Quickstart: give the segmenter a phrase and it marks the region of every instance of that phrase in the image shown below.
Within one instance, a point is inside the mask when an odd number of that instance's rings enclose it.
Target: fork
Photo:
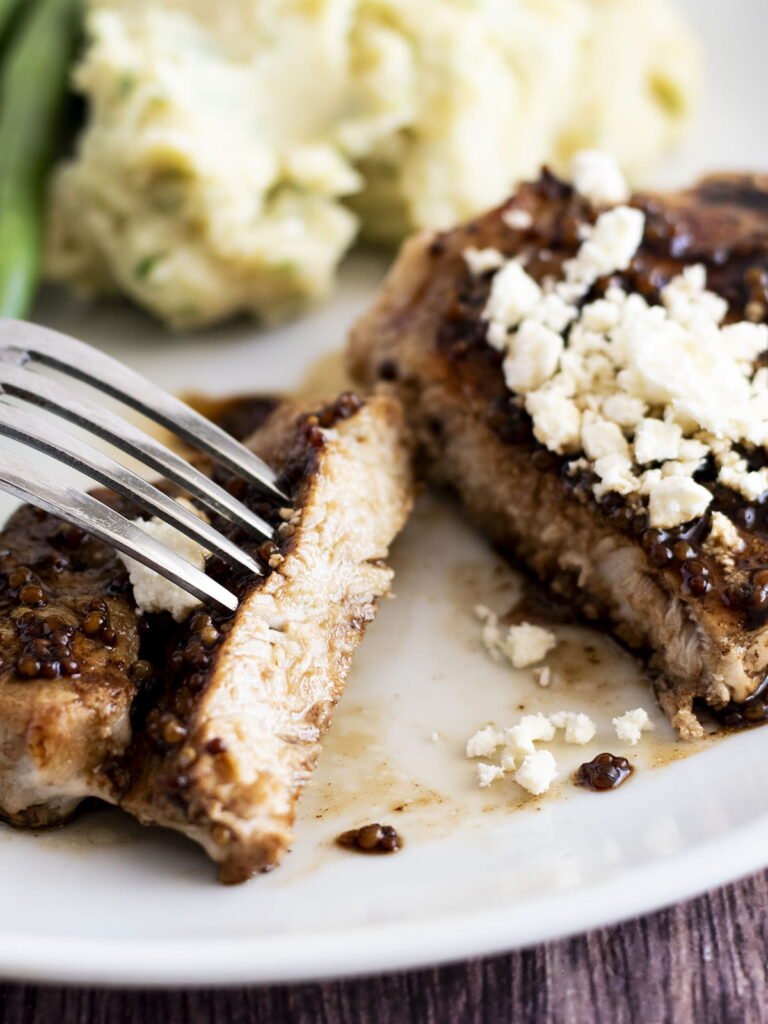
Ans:
[[[133,409],[212,458],[214,462],[261,490],[267,498],[285,504],[287,499],[278,486],[274,471],[252,452],[194,409],[99,350],[61,333],[21,321],[0,318],[0,435],[39,451],[125,497],[194,540],[238,571],[261,574],[258,562],[208,522],[108,454],[63,428],[56,418],[78,426],[185,490],[204,508],[263,541],[275,538],[272,526],[177,453],[113,411],[72,393],[65,382],[34,371],[42,365],[79,381]],[[0,449],[0,488],[80,528],[150,568],[201,601],[223,612],[234,612],[239,601],[232,592],[142,530],[140,526],[86,492],[28,464],[6,449]]]

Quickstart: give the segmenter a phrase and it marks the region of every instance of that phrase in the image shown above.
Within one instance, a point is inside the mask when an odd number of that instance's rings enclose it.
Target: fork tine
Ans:
[[[33,481],[30,480],[29,466],[6,451],[0,449],[0,486],[21,500],[38,506],[56,517],[71,523],[152,569],[205,603],[211,604],[226,613],[237,610],[238,600],[233,594],[207,575],[144,532],[135,524],[88,494],[59,481],[36,468]]]
[[[181,401],[107,355],[76,339],[58,332],[22,321],[0,319],[0,348],[17,351],[62,372],[81,380],[128,405],[206,453],[238,475],[259,485],[283,502],[287,500],[277,485],[275,473],[270,467],[230,435]]]
[[[240,525],[263,538],[273,539],[272,527],[212,480],[170,449],[113,413],[85,400],[73,397],[62,383],[0,361],[0,386],[6,393],[59,415],[98,436],[189,491],[207,508]]]
[[[109,456],[28,410],[0,401],[0,433],[53,457],[59,462],[69,465],[141,506],[202,545],[229,563],[252,573],[261,574],[261,568],[257,562],[198,516],[131,470],[121,465]]]

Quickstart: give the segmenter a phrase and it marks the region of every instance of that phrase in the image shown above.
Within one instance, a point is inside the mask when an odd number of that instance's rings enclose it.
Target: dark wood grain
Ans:
[[[169,992],[97,991],[13,985],[0,987],[0,1020],[5,1024],[393,1024],[412,1021],[421,1024],[577,1024],[596,1022],[603,1024],[758,1024],[768,1020],[768,872],[686,904],[613,928],[492,959],[424,971],[321,985],[214,991]]]

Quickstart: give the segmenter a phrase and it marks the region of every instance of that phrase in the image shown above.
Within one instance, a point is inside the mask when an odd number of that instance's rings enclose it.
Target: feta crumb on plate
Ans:
[[[500,761],[500,765],[504,772],[514,772],[521,762],[525,755],[508,746],[503,752]]]
[[[557,644],[557,637],[549,630],[526,622],[505,628],[499,625],[498,616],[485,606],[477,605],[474,612],[483,624],[482,637],[484,645],[494,660],[508,659],[515,668],[524,668],[542,661]]]
[[[543,660],[546,656],[557,644],[557,640],[554,634],[545,628],[524,622],[510,627],[504,645],[505,653],[515,668],[527,667]]]
[[[487,763],[481,762],[476,765],[477,771],[478,783],[481,788],[486,788],[499,779],[504,777],[504,771],[500,767]]]
[[[519,768],[515,771],[514,778],[517,783],[533,795],[540,795],[546,792],[557,777],[558,773],[556,762],[551,752],[546,750],[538,750],[527,755]]]
[[[504,738],[507,750],[515,754],[528,754],[534,751],[534,742],[543,741],[547,742],[553,739],[555,734],[555,727],[547,716],[541,713],[523,715],[518,724],[504,730]]]
[[[552,684],[553,676],[551,668],[548,666],[544,666],[534,671],[534,678],[537,684],[538,685],[543,688],[547,688]]]
[[[654,730],[654,726],[647,713],[642,707],[626,712],[622,715],[612,719],[616,734],[619,739],[633,746],[639,742],[642,732]]]
[[[494,753],[496,749],[505,742],[505,734],[496,730],[491,726],[487,726],[477,732],[467,741],[466,748],[466,756],[469,758],[482,757],[486,757]]]
[[[590,717],[583,713],[561,711],[549,716],[550,721],[555,728],[564,730],[564,738],[566,743],[580,745],[585,745],[593,739],[597,731],[597,727]]]

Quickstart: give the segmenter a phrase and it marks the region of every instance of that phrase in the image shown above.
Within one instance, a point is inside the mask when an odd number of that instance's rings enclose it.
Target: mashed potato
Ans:
[[[562,170],[575,150],[588,146],[615,151],[630,176],[639,176],[675,137],[689,114],[697,73],[697,49],[668,0],[217,0],[89,0],[89,44],[75,79],[89,103],[89,120],[74,158],[58,170],[52,192],[48,253],[49,274],[90,293],[121,290],[173,326],[204,325],[243,311],[264,318],[282,317],[329,290],[338,263],[359,230],[376,239],[393,241],[421,225],[445,226],[500,201],[520,177],[533,173],[546,160]]]

